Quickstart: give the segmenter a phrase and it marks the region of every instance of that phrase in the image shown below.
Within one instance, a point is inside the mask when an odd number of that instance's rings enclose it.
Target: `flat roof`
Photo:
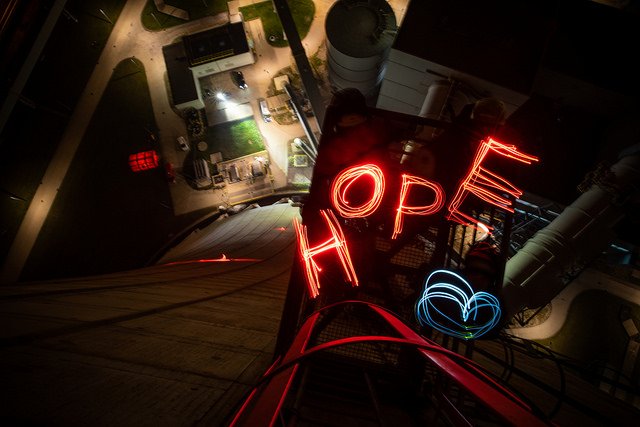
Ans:
[[[550,36],[556,0],[485,0],[481,2],[462,0],[421,0],[410,2],[393,47],[407,53],[486,80],[525,94],[529,93]]]
[[[179,42],[170,45],[164,46],[162,50],[166,66],[174,105],[177,105],[198,99],[197,91],[192,73],[189,66],[184,47],[183,42]]]
[[[238,22],[225,25],[201,32],[186,36],[183,39],[186,52],[190,66],[199,65],[219,59],[248,52],[249,48],[243,22]]]
[[[591,83],[599,87],[627,95],[640,95],[640,84],[638,78],[640,74],[640,66],[637,60],[637,43],[640,38],[640,13],[617,8],[589,1],[582,2],[563,2],[558,9],[558,25],[550,44],[544,65],[550,69]]]

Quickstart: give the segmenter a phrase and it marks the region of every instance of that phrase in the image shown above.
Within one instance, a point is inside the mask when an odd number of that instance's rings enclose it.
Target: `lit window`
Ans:
[[[133,172],[139,172],[145,170],[156,168],[159,164],[158,160],[159,160],[158,156],[155,150],[151,150],[149,151],[142,152],[131,154],[129,157],[129,163],[130,167]]]

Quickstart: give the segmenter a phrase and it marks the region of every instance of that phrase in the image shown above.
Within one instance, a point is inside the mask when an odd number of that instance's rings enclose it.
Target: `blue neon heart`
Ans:
[[[477,338],[492,330],[498,323],[501,316],[501,311],[498,299],[493,295],[482,291],[476,293],[465,279],[456,273],[446,270],[436,270],[427,277],[423,294],[416,304],[416,316],[420,325],[429,326],[446,334],[467,340]],[[455,319],[445,312],[453,305],[458,307],[459,311],[455,314],[460,320]]]

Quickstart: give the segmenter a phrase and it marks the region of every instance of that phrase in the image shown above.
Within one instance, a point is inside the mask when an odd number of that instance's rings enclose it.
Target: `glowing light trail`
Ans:
[[[228,262],[252,262],[261,261],[260,259],[244,258],[227,258],[225,254],[222,254],[220,258],[216,259],[201,259],[195,260],[177,261],[164,264],[165,265],[176,265],[198,263],[205,263]]]
[[[490,137],[482,141],[471,167],[468,173],[459,186],[455,195],[448,206],[449,213],[447,219],[466,225],[477,227],[477,219],[460,211],[460,207],[469,193],[473,194],[486,202],[513,213],[512,200],[500,194],[507,194],[515,198],[521,196],[522,192],[505,179],[481,166],[487,155],[490,151],[523,163],[529,164],[534,161],[538,161],[537,157],[518,152],[516,146],[501,143]]]
[[[333,207],[345,218],[360,218],[368,216],[378,208],[382,200],[385,188],[385,181],[383,172],[378,166],[371,164],[357,166],[348,168],[341,172],[332,182],[331,193]],[[366,176],[373,180],[373,193],[371,198],[365,203],[359,206],[350,206],[347,194],[351,186],[359,179]]]
[[[475,240],[478,241],[482,241],[484,240],[491,234],[489,229],[488,226],[483,223],[479,221],[476,223],[476,227],[479,232]]]
[[[338,221],[334,213],[330,210],[320,210],[320,212],[330,230],[331,236],[328,240],[314,247],[310,247],[307,234],[307,227],[299,223],[296,217],[293,222],[297,237],[300,251],[304,263],[306,278],[310,296],[315,299],[319,294],[320,283],[318,273],[322,270],[313,257],[329,250],[335,250],[341,262],[345,279],[354,286],[358,286],[358,279],[351,260],[345,237]]]
[[[495,296],[485,292],[474,293],[473,289],[465,279],[456,273],[446,270],[436,270],[427,277],[423,294],[416,304],[416,317],[420,324],[429,326],[448,335],[468,340],[477,338],[485,334],[497,326],[501,316],[501,310],[499,302]],[[460,317],[456,320],[445,312],[446,308],[451,306],[447,301],[453,302],[459,309]]]
[[[403,180],[401,189],[399,205],[397,209],[393,233],[391,238],[394,239],[402,232],[403,226],[403,218],[404,214],[417,215],[430,215],[441,209],[444,204],[445,194],[441,186],[437,183],[415,176],[405,174],[401,175]],[[407,206],[404,204],[411,185],[418,185],[426,187],[430,189],[434,192],[434,202],[428,205],[416,206]]]

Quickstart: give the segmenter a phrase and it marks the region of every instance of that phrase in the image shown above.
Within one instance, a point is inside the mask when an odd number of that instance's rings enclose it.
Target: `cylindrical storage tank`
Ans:
[[[397,27],[395,15],[390,5],[384,0],[339,0],[333,4],[326,17],[325,26],[327,38],[327,56],[330,81],[337,90],[349,88],[356,88],[362,92],[367,100],[373,102],[375,96],[384,71],[384,64],[396,33]]]

